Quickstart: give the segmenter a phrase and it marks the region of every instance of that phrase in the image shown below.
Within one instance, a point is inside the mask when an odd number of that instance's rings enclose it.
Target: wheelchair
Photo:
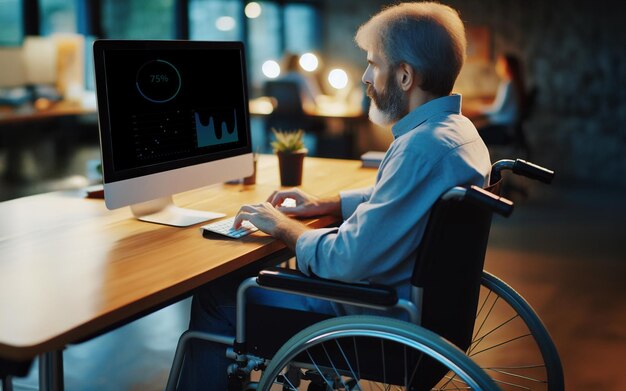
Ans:
[[[225,344],[226,355],[234,360],[228,371],[230,390],[430,390],[467,389],[490,390],[503,389],[560,390],[564,388],[562,366],[555,346],[542,322],[528,303],[508,285],[483,269],[484,260],[493,212],[507,217],[513,212],[513,203],[498,195],[503,171],[508,171],[550,184],[554,172],[519,159],[498,161],[492,166],[491,183],[485,190],[478,187],[456,187],[443,194],[432,208],[427,227],[417,253],[412,279],[413,289],[410,300],[399,299],[393,288],[372,284],[350,284],[306,276],[295,270],[274,267],[261,271],[257,276],[245,280],[238,289],[236,336],[225,336],[188,330],[180,337],[166,390],[175,390],[186,346],[193,338]],[[304,295],[371,309],[404,311],[408,321],[374,315],[355,315],[335,317],[295,310],[246,304],[246,292],[253,287]],[[251,372],[262,371],[259,381],[252,381]]]

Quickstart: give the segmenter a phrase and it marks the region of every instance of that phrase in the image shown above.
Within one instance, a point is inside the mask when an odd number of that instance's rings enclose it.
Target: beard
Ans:
[[[396,82],[394,73],[391,71],[383,91],[377,92],[371,84],[367,84],[367,96],[371,98],[371,102],[369,110],[369,117],[372,122],[380,126],[386,126],[396,122],[408,113],[408,99]]]

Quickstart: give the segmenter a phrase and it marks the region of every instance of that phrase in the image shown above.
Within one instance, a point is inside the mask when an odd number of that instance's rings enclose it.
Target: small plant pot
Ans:
[[[302,184],[303,164],[304,158],[308,152],[305,149],[300,151],[292,152],[276,152],[278,157],[280,174],[281,186],[298,186]]]

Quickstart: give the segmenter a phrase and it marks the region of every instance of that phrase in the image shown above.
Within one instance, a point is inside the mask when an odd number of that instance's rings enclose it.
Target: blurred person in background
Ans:
[[[321,90],[317,81],[317,80],[302,72],[302,69],[299,64],[299,56],[296,54],[287,52],[284,57],[283,62],[283,68],[286,72],[276,80],[283,81],[290,81],[295,82],[298,86],[304,111],[314,111],[317,105],[316,98],[321,95]]]
[[[492,144],[502,144],[511,139],[516,124],[520,119],[521,113],[524,112],[526,104],[526,94],[525,79],[523,70],[523,66],[519,58],[509,53],[498,56],[495,67],[496,74],[501,79],[496,95],[495,99],[491,105],[482,109],[481,112],[482,116],[474,121],[478,129],[479,133],[487,145]]]

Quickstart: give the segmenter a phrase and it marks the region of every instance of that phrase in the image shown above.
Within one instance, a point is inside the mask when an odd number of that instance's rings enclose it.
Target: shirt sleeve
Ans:
[[[400,265],[417,248],[423,232],[430,208],[446,187],[444,178],[436,175],[433,164],[408,151],[404,151],[381,167],[380,178],[365,202],[359,203],[346,221],[338,228],[313,230],[301,235],[296,244],[296,252],[299,269],[305,274],[313,273],[320,277],[348,282],[369,281],[376,281],[377,276],[390,275],[405,265]],[[349,211],[352,201],[358,199],[358,194],[364,199],[366,193],[342,193],[342,201],[347,200],[345,211]]]
[[[349,218],[360,204],[369,200],[373,191],[373,187],[369,187],[367,188],[345,191],[340,192],[341,206],[342,217],[344,221]]]

